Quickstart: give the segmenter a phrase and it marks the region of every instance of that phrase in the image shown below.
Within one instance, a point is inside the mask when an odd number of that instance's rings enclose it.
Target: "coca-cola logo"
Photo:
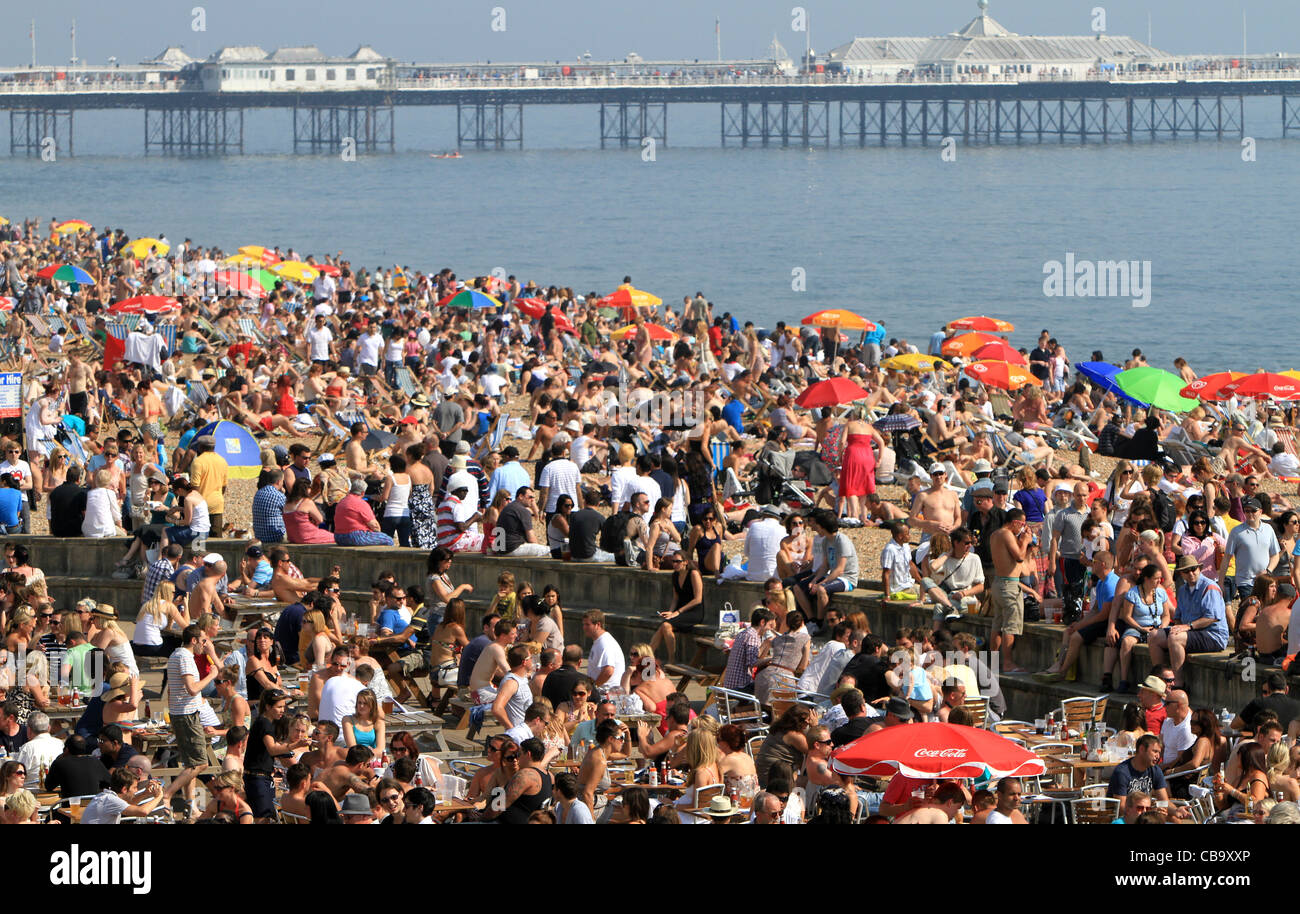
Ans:
[[[915,751],[914,757],[919,758],[966,758],[967,749],[963,748],[927,749],[921,748]]]
[[[988,370],[987,366],[979,363],[975,363],[970,366],[970,370],[979,373],[983,373]]]

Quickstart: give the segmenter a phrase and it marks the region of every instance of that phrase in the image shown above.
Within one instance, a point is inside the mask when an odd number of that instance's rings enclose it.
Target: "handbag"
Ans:
[[[441,663],[434,672],[434,680],[437,685],[441,687],[447,687],[456,686],[458,677],[458,663],[454,660],[448,660]]]

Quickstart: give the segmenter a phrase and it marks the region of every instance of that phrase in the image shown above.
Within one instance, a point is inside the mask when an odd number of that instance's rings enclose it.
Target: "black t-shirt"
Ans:
[[[89,756],[70,756],[65,753],[56,758],[51,764],[46,776],[46,788],[52,790],[58,790],[61,797],[91,796],[110,786],[109,772],[100,759]]]
[[[266,717],[257,717],[250,730],[244,758],[244,770],[266,774],[270,774],[273,769],[273,760],[265,745],[265,737],[270,736],[274,739],[274,723]]]
[[[998,529],[1005,524],[1005,513],[1001,508],[993,507],[990,511],[987,519],[983,518],[978,511],[973,511],[969,514],[966,526],[974,536],[976,541],[975,551],[983,565],[987,566],[992,564],[990,541],[992,534]]]
[[[104,754],[101,747],[100,761],[111,771],[115,768],[122,767],[135,756],[142,754],[128,743],[123,743],[116,756],[109,756]]]
[[[858,690],[862,692],[866,701],[870,703],[882,697],[890,696],[891,692],[885,675],[888,668],[886,659],[866,654],[857,654],[845,667],[841,675],[850,675],[854,677]]]
[[[59,537],[78,537],[82,535],[81,528],[87,500],[87,490],[76,484],[65,482],[50,492],[49,497],[51,513],[50,529],[51,535]]]
[[[459,663],[457,684],[459,689],[467,687],[477,660],[483,651],[492,639],[486,635],[480,635],[470,641],[462,650]]]
[[[20,748],[28,741],[27,727],[23,725],[19,725],[17,732],[11,736],[0,729],[0,748],[3,748],[11,756],[15,756]]]
[[[832,731],[830,737],[835,748],[837,748],[855,740],[864,734],[872,722],[871,718],[862,717],[851,719],[845,724]]]
[[[1279,722],[1283,729],[1287,729],[1292,720],[1300,716],[1300,701],[1292,698],[1286,694],[1276,692],[1269,695],[1255,699],[1242,709],[1240,716],[1246,724],[1246,729],[1254,730],[1254,721],[1260,712],[1267,710],[1273,711],[1277,714]]]
[[[574,559],[591,559],[596,550],[599,532],[605,518],[600,512],[590,508],[584,508],[570,513],[569,519],[569,548]]]
[[[519,501],[512,501],[501,509],[498,520],[498,526],[503,532],[503,551],[508,553],[513,551],[526,541],[528,531],[532,529],[533,523],[533,517],[531,511]],[[492,538],[496,539],[494,530]]]
[[[1049,371],[1048,366],[1032,364],[1036,361],[1049,362],[1052,357],[1052,353],[1045,349],[1036,347],[1030,352],[1029,359],[1030,363],[1029,367],[1032,374],[1040,380],[1046,381],[1049,376]]]
[[[575,686],[585,678],[581,672],[568,666],[563,666],[546,676],[542,690],[542,696],[550,701],[553,708],[558,708],[560,704],[570,700]]]
[[[286,664],[293,665],[299,663],[299,639],[306,611],[305,606],[301,603],[294,603],[285,608],[280,614],[275,626],[273,638],[280,647]]]

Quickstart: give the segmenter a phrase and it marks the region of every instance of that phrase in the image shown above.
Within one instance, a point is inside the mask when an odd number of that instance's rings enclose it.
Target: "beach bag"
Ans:
[[[458,673],[458,663],[454,660],[447,660],[440,664],[434,672],[433,678],[436,685],[440,687],[453,687],[457,685]]]
[[[601,526],[599,536],[599,546],[602,551],[616,554],[622,551],[627,527],[632,515],[628,512],[620,511],[607,518]]]

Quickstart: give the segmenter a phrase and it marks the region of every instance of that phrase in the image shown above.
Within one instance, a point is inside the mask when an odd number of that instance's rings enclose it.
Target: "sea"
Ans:
[[[1246,103],[1247,144],[1232,139],[978,147],[909,146],[721,147],[716,105],[670,106],[667,144],[600,149],[597,107],[526,107],[523,149],[465,150],[460,160],[431,158],[456,146],[455,109],[401,108],[395,114],[396,153],[293,155],[290,111],[248,111],[243,156],[185,159],[143,155],[142,112],[78,112],[73,151],[51,161],[0,157],[0,213],[10,218],[81,218],[129,232],[234,248],[246,244],[291,246],[303,254],[343,252],[354,264],[454,269],[462,276],[503,270],[522,279],[608,293],[630,274],[635,285],[679,306],[684,295],[703,291],[716,308],[765,328],[831,307],[855,310],[925,351],[930,335],[946,320],[988,314],[1014,322],[1013,344],[1031,348],[1040,330],[1048,329],[1078,362],[1098,351],[1117,363],[1140,347],[1151,364],[1167,368],[1181,355],[1198,371],[1300,368],[1296,274],[1300,219],[1300,138],[1282,139],[1276,98]],[[1128,262],[1143,287],[1076,279],[1100,262]]]

